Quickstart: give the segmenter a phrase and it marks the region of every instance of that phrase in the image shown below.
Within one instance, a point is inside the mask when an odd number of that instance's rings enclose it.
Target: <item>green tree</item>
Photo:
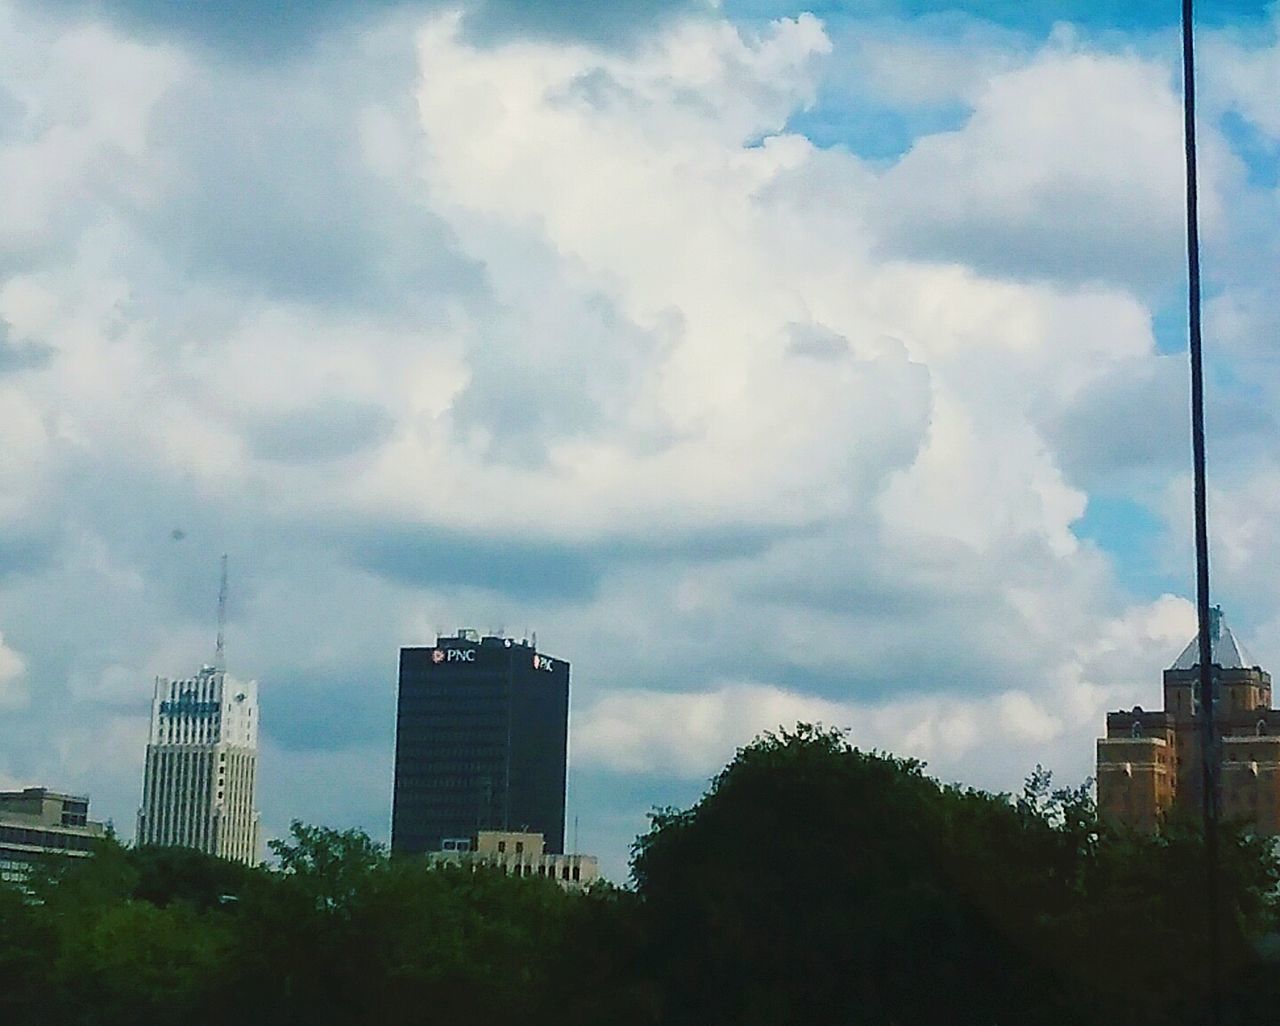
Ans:
[[[838,733],[801,724],[794,732],[768,734],[741,750],[692,810],[659,812],[635,849],[632,869],[647,912],[653,969],[662,986],[664,1021],[674,1024],[895,1023],[958,1021],[957,1009],[977,1021],[998,1022],[1008,1013],[1027,1023],[1033,996],[1045,1000],[1050,989],[1032,955],[1009,941],[986,910],[986,882],[974,893],[986,832],[1009,828],[1015,812],[1005,803],[971,792],[947,791],[924,775],[920,763],[859,752]]]
[[[1158,838],[1119,833],[1100,823],[1088,787],[1057,789],[1039,766],[1018,798],[939,784],[917,762],[857,751],[841,733],[801,724],[793,731],[765,735],[741,750],[692,809],[659,811],[633,851],[633,868],[645,921],[648,964],[660,994],[662,1021],[670,1024],[913,1023],[1054,1024],[1118,1019],[1153,1026],[1196,1021],[1205,999],[1198,970],[1205,938],[1203,842],[1195,830],[1174,823]],[[1269,843],[1230,829],[1221,838],[1224,953],[1228,987],[1257,986],[1258,942],[1275,929],[1276,862]]]
[[[241,938],[226,992],[239,995],[275,1024],[410,1024],[515,1018],[528,1022],[565,1022],[563,981],[576,978],[579,969],[566,959],[574,908],[585,899],[567,895],[547,879],[511,877],[491,868],[434,867],[423,857],[393,858],[364,835],[294,824],[291,840],[274,846],[282,870],[252,887],[235,913]]]

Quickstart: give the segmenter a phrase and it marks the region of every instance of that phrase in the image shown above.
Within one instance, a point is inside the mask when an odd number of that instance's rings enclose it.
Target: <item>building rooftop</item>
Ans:
[[[13,802],[23,803],[50,800],[88,802],[90,798],[86,795],[79,795],[55,791],[45,787],[35,786],[24,788],[20,790],[0,791],[0,807]]]
[[[1220,607],[1214,606],[1210,611],[1210,631],[1212,664],[1224,669],[1243,669],[1252,668],[1258,665],[1248,654],[1230,629],[1223,621]],[[1193,637],[1170,668],[1172,670],[1191,670],[1199,665],[1199,642],[1198,637]]]
[[[88,820],[89,800],[87,796],[66,794],[41,787],[31,787],[18,791],[0,791],[0,819],[7,825],[27,825],[58,829],[85,830],[99,835],[104,832],[103,824]]]

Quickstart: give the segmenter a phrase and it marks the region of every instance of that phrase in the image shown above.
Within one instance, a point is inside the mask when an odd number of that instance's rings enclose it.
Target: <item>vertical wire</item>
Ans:
[[[1182,54],[1184,89],[1184,145],[1185,149],[1189,344],[1190,356],[1196,576],[1201,724],[1202,808],[1205,845],[1205,898],[1208,921],[1207,964],[1210,1022],[1216,1026],[1221,1020],[1218,845],[1217,741],[1215,728],[1210,613],[1202,343],[1201,330],[1201,294],[1199,246],[1194,56],[1194,23],[1193,0],[1182,0]]]

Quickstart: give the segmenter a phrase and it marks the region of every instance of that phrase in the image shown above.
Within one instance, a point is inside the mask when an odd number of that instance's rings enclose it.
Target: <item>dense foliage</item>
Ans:
[[[51,863],[24,892],[0,887],[0,1023],[117,1026],[121,1024],[425,1024],[485,1021],[633,1026],[833,1024],[1060,1024],[1109,1021],[1158,1026],[1204,1021],[1206,937],[1202,842],[1193,828],[1173,824],[1157,839],[1112,832],[1098,822],[1087,790],[1054,790],[1047,774],[1037,770],[1018,799],[938,784],[917,763],[857,751],[838,733],[802,726],[743,748],[692,809],[660,811],[634,848],[634,890],[605,887],[571,896],[544,879],[431,867],[422,859],[393,859],[365,836],[295,824],[291,841],[274,844],[277,868],[252,870],[183,850],[127,849],[108,841],[90,859]],[[1223,958],[1227,1022],[1269,1021],[1280,998],[1274,893],[1280,874],[1269,843],[1229,830],[1222,838]]]

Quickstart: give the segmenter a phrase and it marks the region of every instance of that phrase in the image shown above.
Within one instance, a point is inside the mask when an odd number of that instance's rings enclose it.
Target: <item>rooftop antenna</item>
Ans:
[[[221,558],[221,571],[217,621],[217,630],[214,669],[221,671],[225,670],[225,635],[226,613],[228,586],[228,556],[224,553]]]

